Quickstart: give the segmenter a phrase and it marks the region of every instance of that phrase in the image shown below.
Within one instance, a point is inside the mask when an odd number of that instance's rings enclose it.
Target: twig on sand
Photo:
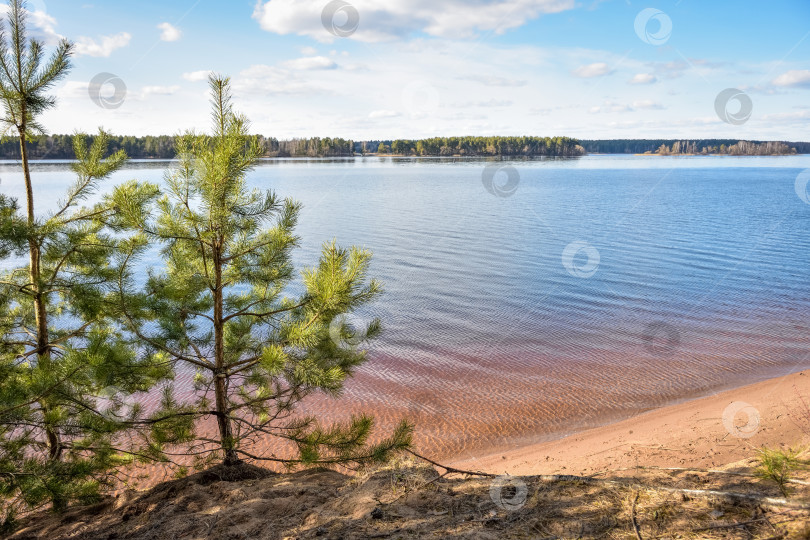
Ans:
[[[636,517],[636,506],[640,495],[640,491],[636,491],[631,510],[631,519],[634,530],[637,540],[643,540],[642,536],[641,536],[639,528]]]
[[[497,475],[488,473],[463,470],[447,466],[434,461],[411,450],[407,450],[407,452],[418,458],[423,460],[435,466],[445,469],[445,474],[462,474],[471,476],[492,477],[497,477]]]
[[[810,504],[786,500],[788,499],[755,494],[726,491],[694,489],[649,485],[634,481],[613,480],[597,478],[590,476],[564,475],[528,475],[521,478],[546,482],[559,482],[570,481],[588,483],[597,483],[615,487],[632,488],[639,490],[660,491],[664,492],[703,497],[717,498],[736,501],[745,501],[759,504],[765,506],[772,506],[802,510],[810,510]],[[446,474],[461,474],[473,476],[494,478],[498,475],[488,473],[463,470],[447,466],[432,460],[412,451],[407,451],[413,455],[435,466],[445,469]]]

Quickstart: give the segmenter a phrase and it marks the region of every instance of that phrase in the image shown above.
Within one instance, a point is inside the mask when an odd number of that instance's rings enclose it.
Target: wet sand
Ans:
[[[810,369],[801,372],[651,411],[626,420],[582,432],[559,440],[531,445],[514,450],[453,462],[456,467],[515,475],[560,473],[587,474],[633,466],[711,468],[752,458],[760,447],[792,447],[810,441]]]
[[[554,410],[552,401],[531,400],[533,381],[528,375],[521,383],[513,377],[507,391],[493,380],[476,385],[465,379],[457,382],[471,389],[449,401],[450,393],[395,391],[396,383],[381,384],[379,368],[374,378],[364,369],[350,383],[346,394],[337,400],[314,396],[298,412],[318,415],[324,423],[349,420],[351,414],[365,413],[374,415],[377,423],[373,439],[384,437],[403,416],[416,423],[414,441],[417,451],[438,461],[464,469],[516,475],[563,473],[586,474],[635,466],[712,468],[751,458],[761,446],[790,446],[810,442],[810,369],[694,399],[682,396],[662,394],[660,399],[681,399],[678,404],[632,409],[584,410],[610,402],[626,385],[605,385],[601,396],[591,395],[571,403],[561,395]],[[293,457],[293,449],[282,441],[268,437],[246,443],[246,449],[255,455]],[[172,478],[173,467],[141,466],[132,474],[139,478],[134,488],[143,489]],[[210,419],[202,422],[201,431],[214,435],[215,425]],[[269,461],[260,464],[281,471]],[[577,428],[592,421],[597,427]],[[554,384],[545,386],[549,396]],[[611,412],[619,418],[611,422]]]

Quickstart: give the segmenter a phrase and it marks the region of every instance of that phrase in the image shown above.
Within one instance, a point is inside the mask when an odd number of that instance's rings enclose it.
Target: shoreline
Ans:
[[[496,453],[448,462],[453,467],[499,474],[520,475],[565,473],[587,475],[606,470],[633,466],[714,468],[753,458],[758,448],[795,446],[810,439],[810,368],[802,371],[742,386],[644,412],[627,419],[578,432],[555,440],[530,444]]]

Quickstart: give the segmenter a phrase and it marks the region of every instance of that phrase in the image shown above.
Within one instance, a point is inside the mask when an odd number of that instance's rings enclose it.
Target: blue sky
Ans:
[[[807,0],[743,1],[667,0],[658,2],[618,0],[351,0],[338,5],[325,0],[190,0],[86,3],[72,0],[28,0],[36,33],[52,43],[62,35],[78,43],[73,71],[56,89],[60,105],[44,119],[49,132],[92,131],[102,126],[118,134],[168,134],[208,125],[205,73],[211,70],[232,76],[238,108],[253,120],[253,130],[272,137],[335,136],[358,139],[468,135],[564,135],[582,138],[723,138],[808,140],[810,115],[810,4]],[[733,87],[748,96],[753,109],[738,122],[724,122],[714,103],[719,93]],[[106,108],[90,98],[88,84],[101,72],[122,80],[127,92],[113,97],[114,81],[101,87],[102,102],[120,106]],[[331,20],[345,37],[329,32],[321,17],[328,5],[335,14]],[[744,101],[731,100],[725,110],[735,115]]]

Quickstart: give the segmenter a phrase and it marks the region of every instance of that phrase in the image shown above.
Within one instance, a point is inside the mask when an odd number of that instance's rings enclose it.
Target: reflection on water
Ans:
[[[810,206],[795,195],[794,180],[810,163],[806,156],[773,158],[590,156],[563,160],[512,160],[504,164],[517,170],[516,190],[499,196],[481,183],[487,160],[387,158],[285,159],[267,160],[250,175],[251,184],[300,200],[304,205],[298,230],[303,243],[294,260],[301,267],[315,263],[321,244],[335,237],[341,244],[366,246],[374,252],[373,274],[384,282],[386,294],[359,317],[381,316],[385,335],[371,346],[370,361],[347,386],[345,405],[352,410],[370,410],[388,422],[406,414],[419,422],[417,440],[438,453],[476,452],[550,438],[693,396],[808,367],[810,287]],[[51,207],[72,177],[65,163],[38,163],[34,167],[42,211]],[[160,183],[167,162],[138,161],[115,175],[114,183],[136,178]],[[1,190],[19,197],[24,191],[13,163],[0,164]],[[308,407],[334,410],[315,399]]]

